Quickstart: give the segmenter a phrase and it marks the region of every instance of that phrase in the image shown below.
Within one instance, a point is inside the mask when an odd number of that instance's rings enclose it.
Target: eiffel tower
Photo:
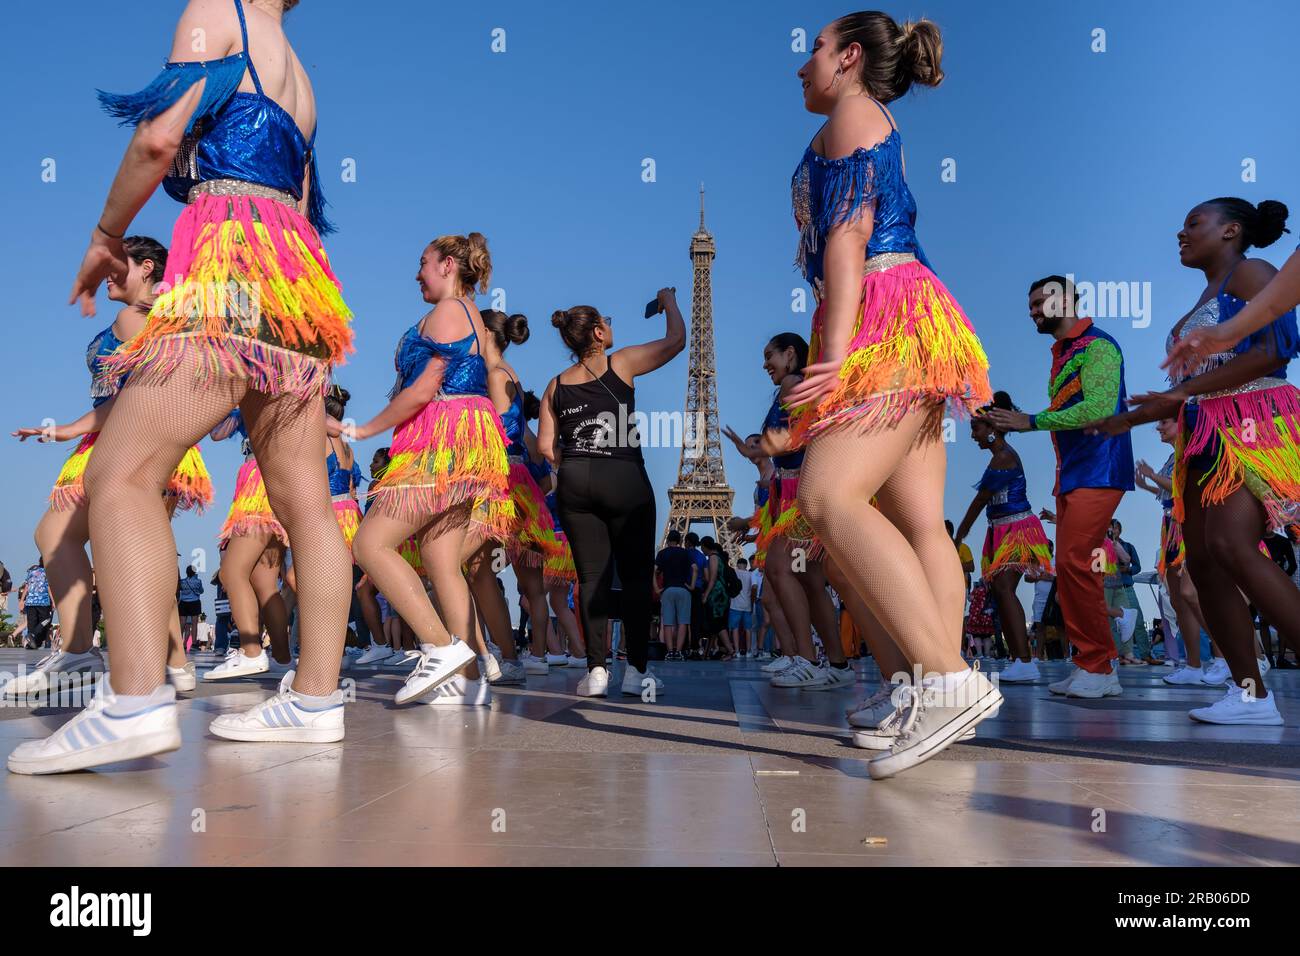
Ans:
[[[704,186],[700,185],[700,224],[690,243],[693,275],[691,337],[685,408],[684,440],[676,484],[667,491],[670,507],[664,534],[675,529],[684,535],[695,523],[710,523],[713,527],[713,536],[725,549],[732,563],[743,554],[726,525],[732,514],[734,492],[726,480],[721,446],[717,396],[711,284],[711,265],[716,253],[714,239],[704,225]]]

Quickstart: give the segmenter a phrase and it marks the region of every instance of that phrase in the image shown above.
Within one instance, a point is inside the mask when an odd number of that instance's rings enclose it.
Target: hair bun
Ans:
[[[567,321],[568,315],[567,311],[563,310],[557,310],[552,313],[551,320],[552,325],[557,328],[563,328]]]
[[[522,314],[511,314],[505,322],[505,333],[509,342],[517,345],[525,343],[530,337],[528,318]]]
[[[934,22],[924,18],[917,21],[907,21],[902,24],[900,43],[904,71],[909,74],[913,83],[933,87],[939,86],[945,76],[941,64],[943,46],[940,30]]]
[[[1274,200],[1264,200],[1256,207],[1258,218],[1250,238],[1250,244],[1260,248],[1268,246],[1275,242],[1285,233],[1291,232],[1285,226],[1289,213],[1287,206],[1282,202]]]

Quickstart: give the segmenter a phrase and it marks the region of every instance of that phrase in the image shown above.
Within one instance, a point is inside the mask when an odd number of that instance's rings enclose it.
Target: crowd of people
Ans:
[[[290,0],[189,4],[165,73],[136,95],[100,95],[107,110],[135,130],[75,281],[72,298],[89,314],[102,281],[122,311],[88,349],[93,408],[65,427],[20,430],[19,437],[78,441],[35,534],[65,633],[61,649],[6,690],[35,688],[56,674],[107,670],[91,636],[91,587],[98,586],[113,667],[88,706],[45,739],[21,743],[7,759],[14,773],[56,773],[179,748],[176,696],[198,682],[186,645],[202,583],[175,571],[171,513],[211,502],[213,489],[196,442],[241,436],[246,454],[225,526],[220,580],[239,641],[204,681],[282,674],[270,699],[211,721],[211,734],[228,740],[329,742],[344,739],[343,667],[379,663],[407,671],[395,703],[483,706],[497,684],[519,684],[555,665],[586,667],[575,693],[657,699],[666,689],[648,665],[656,635],[667,659],[758,654],[770,629],[780,653],[763,665],[776,689],[846,692],[859,682],[849,657],[865,644],[882,682],[846,714],[873,779],[887,779],[970,737],[1003,703],[997,683],[1033,683],[1051,626],[1073,666],[1050,692],[1091,699],[1121,694],[1117,665],[1151,656],[1132,587],[1137,555],[1111,517],[1136,479],[1166,506],[1159,566],[1188,662],[1170,680],[1228,684],[1223,698],[1190,714],[1207,723],[1281,723],[1255,642],[1252,612],[1294,650],[1300,640],[1300,592],[1270,555],[1268,534],[1294,527],[1300,495],[1300,394],[1284,375],[1298,350],[1296,255],[1281,272],[1247,254],[1284,233],[1286,207],[1222,197],[1195,204],[1178,234],[1182,264],[1205,273],[1206,292],[1169,335],[1173,389],[1128,396],[1121,343],[1086,316],[1063,275],[1032,281],[1026,306],[1037,332],[1052,338],[1048,407],[1029,415],[990,387],[988,360],[969,318],[932,269],[915,234],[916,202],[904,178],[902,137],[888,106],[914,86],[942,82],[940,29],[928,20],[900,24],[882,12],[849,13],[822,29],[798,74],[807,111],[828,118],[801,155],[791,182],[799,267],[818,303],[809,329],[779,332],[760,351],[774,394],[756,431],[726,434],[757,471],[753,514],[730,525],[755,545],[751,569],[713,539],[672,533],[657,554],[655,499],[634,427],[635,385],[683,350],[687,331],[672,288],[657,293],[664,335],[616,348],[612,320],[590,304],[554,311],[550,321],[574,358],[534,397],[505,356],[530,338],[527,318],[477,308],[494,267],[485,236],[442,234],[419,252],[416,282],[429,311],[398,338],[395,385],[375,415],[345,427],[346,393],[333,374],[352,347],[351,316],[319,237],[329,231],[313,149],[317,111],[310,84],[281,28]],[[970,416],[971,437],[991,458],[959,526],[944,523],[945,416]],[[1034,512],[1012,433],[1049,431],[1058,460],[1054,508]],[[158,184],[184,204],[170,247],[125,233]],[[1156,421],[1176,450],[1160,473],[1134,461],[1129,430]],[[513,568],[532,636],[517,648],[498,574],[503,554]],[[1005,637],[1007,663],[994,681],[967,656],[987,652],[983,616]],[[351,444],[390,433],[365,493]],[[1048,587],[1032,630],[1015,593],[1023,578]],[[977,588],[966,538],[981,512],[987,521]],[[198,60],[186,38],[198,28],[220,59]],[[255,288],[258,309],[212,289]],[[845,616],[861,642],[840,639]],[[284,59],[253,55],[276,44]],[[1202,633],[1216,656],[1199,659]]]

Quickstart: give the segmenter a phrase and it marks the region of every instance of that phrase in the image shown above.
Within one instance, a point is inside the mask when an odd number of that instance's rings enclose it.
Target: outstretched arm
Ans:
[[[34,436],[41,442],[62,442],[102,430],[116,398],[115,394],[98,406],[88,411],[73,422],[48,428],[21,427],[10,434],[22,441]]]
[[[675,289],[665,288],[659,291],[658,298],[666,316],[666,331],[663,337],[650,342],[618,349],[610,356],[610,362],[617,374],[629,382],[636,376],[646,374],[665,365],[684,349],[686,340],[684,320],[675,299]]]
[[[353,442],[365,440],[397,426],[413,417],[436,396],[441,386],[446,366],[445,360],[435,357],[429,361],[422,373],[408,386],[399,391],[381,412],[364,425],[356,426],[348,439]],[[331,420],[327,425],[327,431],[338,425]]]

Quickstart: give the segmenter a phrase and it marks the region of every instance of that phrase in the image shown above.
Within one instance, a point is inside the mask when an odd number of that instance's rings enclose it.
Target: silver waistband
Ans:
[[[331,502],[336,503],[343,501],[353,500],[351,493],[344,493],[340,494],[334,495],[331,498]]]
[[[1020,521],[1032,516],[1033,514],[1032,510],[1028,510],[1021,512],[996,518],[988,519],[987,524],[992,527],[1004,525]]]
[[[787,468],[779,467],[775,469],[775,476],[779,479],[785,479],[798,478],[800,474],[800,468]]]
[[[198,183],[191,187],[187,196],[187,202],[191,203],[195,201],[198,195],[205,194],[219,196],[248,196],[275,200],[287,206],[296,208],[297,202],[291,194],[260,184],[231,179],[216,179]]]
[[[1281,387],[1288,385],[1288,381],[1284,379],[1271,377],[1262,377],[1235,388],[1189,397],[1189,402],[1196,403],[1211,399],[1227,397]]]
[[[876,255],[868,258],[864,264],[863,275],[884,271],[904,263],[916,261],[916,257],[913,253],[899,252],[891,252]],[[822,278],[814,279],[813,288],[815,297],[818,302],[822,301],[824,290],[824,282]]]

